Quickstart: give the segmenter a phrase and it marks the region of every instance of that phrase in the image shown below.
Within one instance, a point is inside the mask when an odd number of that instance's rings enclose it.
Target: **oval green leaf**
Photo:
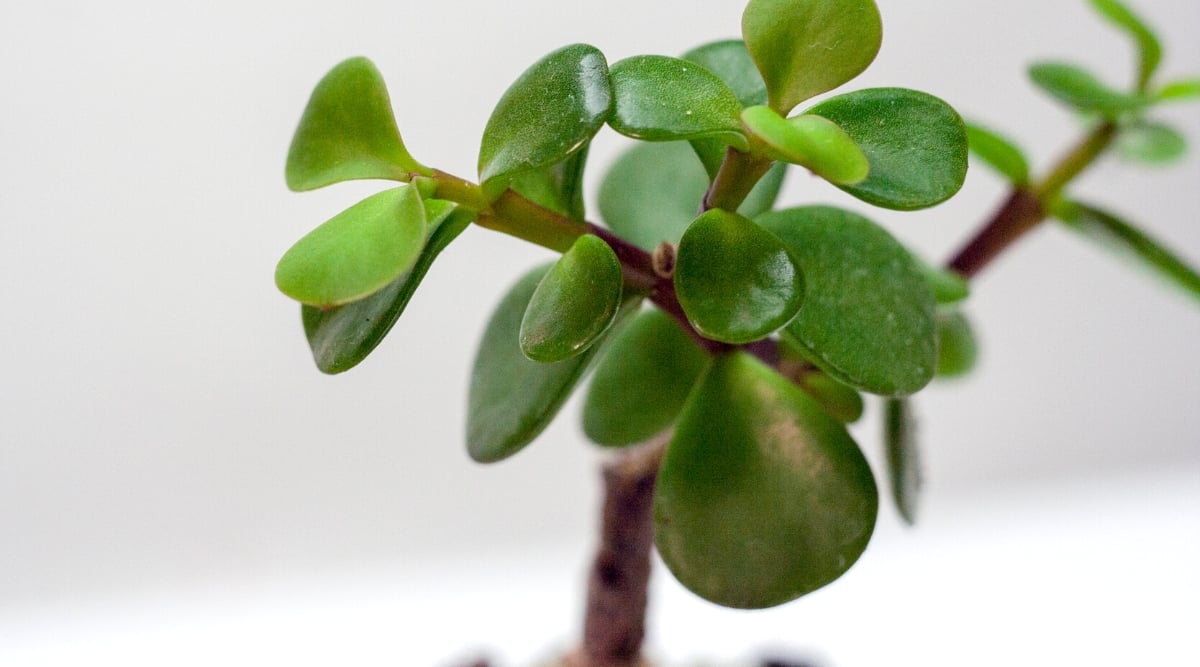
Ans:
[[[513,177],[508,185],[512,190],[543,207],[575,220],[584,221],[586,217],[583,192],[584,174],[589,149],[586,145],[560,162],[549,166],[520,173]]]
[[[883,395],[906,395],[921,389],[933,377],[936,361],[934,296],[917,262],[888,232],[857,213],[826,206],[813,206],[776,211],[757,218],[760,224],[784,242],[805,274],[805,301],[794,320],[783,331],[805,350],[816,365],[838,380],[860,390]]]
[[[1155,93],[1155,98],[1160,101],[1183,101],[1195,98],[1200,97],[1200,78],[1190,78],[1173,81],[1166,84]]]
[[[742,30],[746,45],[764,79],[768,91],[769,105],[782,115],[787,115],[798,103],[844,84],[862,72],[874,59],[880,47],[882,35],[881,19],[875,3],[870,0],[751,0],[743,13]]]
[[[307,339],[316,365],[323,373],[334,374],[344,372],[361,362],[379,345],[399,318],[438,254],[470,224],[474,214],[464,209],[457,209],[449,201],[427,200],[425,204],[429,222],[429,237],[417,261],[409,270],[377,292],[363,299],[334,308],[324,309],[302,305],[302,319]]]
[[[719,41],[700,46],[684,54],[684,59],[701,65],[720,78],[734,93],[742,107],[767,104],[766,86],[742,39]],[[718,139],[692,139],[692,145],[705,167],[710,179],[715,177],[724,158],[728,144]]]
[[[697,218],[683,235],[678,248],[675,272],[675,287],[680,304],[692,325],[706,337],[729,343],[745,343],[760,339],[783,326],[796,314],[803,297],[804,283],[799,269],[780,240],[745,217],[714,208]]]
[[[537,287],[524,314],[519,333],[519,343],[524,354],[533,360],[545,363],[560,361],[581,353],[597,340],[613,323],[621,302],[623,280],[620,262],[611,247],[599,237],[588,234],[580,237],[543,278]]]
[[[369,296],[398,278],[415,263],[425,245],[426,215],[424,206],[416,187],[402,186],[369,197],[327,221],[294,244],[279,261],[275,274],[276,285],[284,294],[302,303],[323,308],[341,305]]]
[[[634,138],[652,141],[665,141],[717,136],[724,142],[745,150],[747,145],[739,119],[741,106],[736,96],[720,78],[693,62],[664,56],[644,55],[621,60],[612,66],[611,75],[615,104],[609,123],[616,131]]]
[[[824,117],[813,115],[801,115],[787,120],[765,105],[744,109],[742,119],[748,131],[770,147],[769,157],[806,167],[814,173],[837,185],[851,185],[862,181],[868,174],[870,166],[866,157],[849,136],[838,126]]]
[[[1161,45],[1157,37],[1147,24],[1122,3],[1115,0],[1091,0],[1092,6],[1102,15],[1133,38],[1138,47],[1139,63],[1136,89],[1144,92],[1149,81],[1160,63],[1162,55]]]
[[[930,207],[947,199],[961,188],[966,176],[968,142],[964,123],[955,110],[940,99],[922,92],[900,88],[878,88],[862,90],[834,97],[811,108],[806,113],[822,116],[832,121],[848,134],[867,157],[871,167],[867,178],[858,184],[840,187],[848,193],[873,205],[896,210],[912,210]]]
[[[864,550],[873,531],[878,508],[878,491],[865,459],[847,431],[795,386],[744,352],[735,352],[716,358],[687,401],[665,455],[657,483],[655,503],[656,543],[665,563],[683,585],[707,600],[733,608],[763,608],[785,603],[832,582],[850,568]]]
[[[938,268],[923,262],[918,263],[929,285],[933,292],[936,303],[940,305],[957,303],[962,301],[970,295],[970,288],[968,282],[959,274],[952,270]]]
[[[372,62],[364,57],[354,57],[339,63],[317,84],[306,107],[289,149],[285,172],[288,188],[297,191],[313,190],[333,183],[357,179],[386,179],[408,181],[411,171],[429,175],[431,171],[413,159],[402,142],[383,78]]]
[[[1187,145],[1185,137],[1178,131],[1166,124],[1146,121],[1139,121],[1121,128],[1117,137],[1116,147],[1119,154],[1125,159],[1152,165],[1164,165],[1177,161],[1187,153]]]
[[[969,321],[963,313],[957,310],[944,311],[937,314],[937,326],[938,346],[937,375],[944,378],[959,377],[967,374],[974,368],[978,355],[978,347],[973,329]]]
[[[485,128],[478,161],[479,177],[486,190],[495,195],[507,187],[510,178],[522,172],[549,166],[561,162],[588,142],[609,118],[613,99],[607,63],[602,53],[593,46],[576,44],[552,52],[527,70],[509,87],[495,108]]]
[[[1096,113],[1110,117],[1139,110],[1146,106],[1148,100],[1140,96],[1123,93],[1113,89],[1079,66],[1063,63],[1046,62],[1035,64],[1029,68],[1029,75],[1034,84],[1053,97],[1071,107],[1084,112]]]
[[[899,513],[905,522],[910,525],[916,524],[917,505],[922,484],[920,456],[915,433],[915,427],[908,399],[890,398],[885,401],[885,413],[884,418],[886,457],[893,498]]]
[[[1026,158],[1020,149],[1006,138],[988,129],[973,123],[966,124],[970,152],[974,154],[990,167],[1005,177],[1013,184],[1019,186],[1027,184],[1029,179],[1029,166]]]
[[[670,426],[675,420],[695,382],[708,363],[709,356],[695,344],[674,319],[657,309],[641,312],[608,343],[590,384],[583,408],[582,421],[584,432],[595,443],[608,446],[624,446],[644,442]]]
[[[861,418],[864,410],[864,403],[862,397],[857,391],[816,369],[801,373],[796,383],[833,418],[843,423],[852,423]]]

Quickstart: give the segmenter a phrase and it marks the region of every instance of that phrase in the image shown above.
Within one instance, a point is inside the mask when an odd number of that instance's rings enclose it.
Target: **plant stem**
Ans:
[[[734,213],[742,202],[761,178],[773,164],[772,160],[751,155],[729,147],[718,172],[704,196],[699,209],[701,213],[717,207]]]

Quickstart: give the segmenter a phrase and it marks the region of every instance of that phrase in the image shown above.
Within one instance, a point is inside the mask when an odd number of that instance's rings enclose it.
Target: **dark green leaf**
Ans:
[[[781,241],[745,217],[714,208],[697,218],[684,234],[679,244],[675,272],[675,283],[678,299],[690,322],[703,336],[728,343],[745,343],[760,339],[786,324],[797,312],[803,297],[804,284],[799,270]]]
[[[738,39],[729,39],[710,43],[696,48],[684,54],[683,59],[699,64],[720,78],[733,91],[742,107],[766,104],[767,100],[766,86],[758,70],[743,41]]]
[[[541,362],[556,362],[578,355],[594,343],[612,324],[620,307],[623,281],[620,262],[611,247],[599,237],[590,234],[579,237],[574,244],[553,266],[538,285],[525,312],[520,328],[519,341],[522,350],[529,359]]]
[[[890,398],[885,401],[885,433],[886,455],[893,496],[898,511],[907,524],[912,525],[916,522],[917,503],[922,484],[919,451],[909,399]]]
[[[1084,112],[1092,112],[1112,117],[1125,113],[1139,110],[1147,104],[1147,100],[1140,96],[1123,93],[1113,89],[1098,79],[1091,73],[1077,66],[1063,63],[1039,63],[1030,67],[1029,74],[1033,82],[1045,92],[1067,105]]]
[[[1200,273],[1167,248],[1132,225],[1107,212],[1082,203],[1065,202],[1053,212],[1068,227],[1101,244],[1117,254],[1132,260],[1200,300]]]
[[[819,370],[812,369],[801,373],[797,379],[797,384],[814,400],[819,403],[828,415],[842,423],[852,423],[861,418],[864,410],[864,403],[860,394],[852,388],[832,378]]]
[[[839,86],[861,73],[874,59],[881,44],[882,30],[878,10],[872,0],[751,0],[744,11],[742,25],[744,40],[766,83],[770,106],[782,115],[787,115],[798,103]]]
[[[769,147],[768,157],[803,166],[834,184],[849,185],[861,182],[867,176],[870,166],[866,157],[850,137],[832,121],[818,115],[801,115],[787,120],[765,105],[744,109],[742,118],[747,130]]]
[[[938,347],[937,376],[942,377],[958,377],[969,373],[975,365],[978,354],[978,347],[972,326],[964,314],[957,310],[938,312],[937,319]]]
[[[1121,128],[1117,138],[1117,148],[1120,155],[1126,159],[1154,165],[1162,165],[1174,162],[1186,154],[1188,145],[1183,135],[1173,128],[1165,124],[1145,121],[1140,121]]]
[[[345,305],[324,310],[310,306],[302,306],[302,317],[306,335],[316,364],[322,372],[334,374],[346,371],[358,364],[382,341],[400,316],[438,254],[470,224],[473,214],[463,209],[456,209],[448,202],[428,199],[425,204],[429,220],[430,234],[420,255],[413,267],[382,289],[365,298]]]
[[[1161,61],[1162,51],[1158,38],[1148,26],[1126,6],[1116,0],[1091,0],[1092,6],[1101,14],[1130,35],[1137,43],[1139,54],[1139,63],[1136,90],[1145,91],[1147,84]]]
[[[980,158],[986,164],[1005,177],[1012,183],[1019,186],[1027,184],[1029,179],[1029,168],[1026,158],[1020,149],[1004,137],[976,124],[968,123],[966,126],[970,151]]]
[[[860,557],[873,531],[878,508],[878,491],[865,459],[845,429],[795,386],[744,352],[735,352],[717,358],[687,400],[661,467],[655,495],[656,544],[666,564],[681,583],[705,599],[734,608],[760,608],[782,604],[824,586],[841,576]]]
[[[868,177],[858,184],[841,187],[849,194],[874,205],[897,210],[913,210],[935,205],[955,194],[964,182],[967,166],[967,136],[963,121],[951,107],[936,97],[917,91],[899,88],[878,88],[863,90],[834,97],[805,112],[826,117],[842,128],[867,156],[870,166]]]
[[[311,190],[342,181],[358,179],[388,179],[408,181],[411,171],[429,175],[430,170],[412,158],[402,142],[382,76],[370,60],[356,56],[338,64],[317,84],[306,107],[289,149],[286,167],[286,180],[289,188],[298,191]]]
[[[612,105],[612,93],[607,64],[602,53],[591,46],[576,43],[553,52],[526,70],[505,93],[494,110],[485,129],[479,156],[479,176],[486,190],[495,195],[507,187],[509,180],[519,173],[560,163],[588,143],[609,117]]]
[[[562,161],[551,166],[524,172],[513,177],[509,188],[530,200],[544,207],[575,220],[584,221],[586,216],[583,192],[584,180],[583,175],[589,149],[587,144]]]
[[[747,148],[739,117],[741,106],[735,94],[714,74],[690,61],[662,56],[645,55],[625,59],[613,65],[611,75],[615,104],[609,124],[620,133],[643,140],[664,141],[714,136],[743,150]]]
[[[781,238],[805,273],[805,300],[796,318],[783,331],[808,352],[812,361],[833,377],[859,390],[886,395],[904,395],[917,391],[932,379],[936,361],[936,350],[933,294],[918,264],[903,246],[882,228],[853,212],[825,206],[813,206],[776,211],[757,218],[758,223]]]
[[[276,284],[284,294],[305,304],[321,307],[337,306],[363,298],[383,288],[412,267],[424,247],[426,230],[425,208],[416,187],[406,185],[373,195],[327,221],[294,244],[279,261],[275,274]]]
[[[709,356],[694,343],[677,322],[661,311],[655,309],[641,313],[615,336],[607,346],[591,382],[583,408],[583,428],[589,438],[600,445],[623,446],[646,441],[673,423],[696,380],[707,364]]]
[[[1156,95],[1156,99],[1163,101],[1181,101],[1200,97],[1200,78],[1190,78],[1170,82],[1166,84],[1160,89]]]

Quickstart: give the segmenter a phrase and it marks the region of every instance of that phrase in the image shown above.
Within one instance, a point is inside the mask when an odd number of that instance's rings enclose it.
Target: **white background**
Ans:
[[[273,264],[295,238],[380,186],[361,182],[300,195],[286,192],[281,172],[290,134],[314,83],[337,61],[356,53],[374,58],[386,77],[407,146],[422,162],[471,177],[480,134],[493,104],[514,77],[545,52],[574,41],[593,42],[613,60],[642,53],[677,54],[703,41],[737,35],[741,3],[654,0],[466,2],[6,2],[0,15],[0,350],[0,664],[446,664],[483,650],[521,664],[571,644],[594,511],[598,454],[579,436],[574,402],[540,440],[513,460],[484,468],[468,461],[461,440],[466,383],[475,342],[492,304],[516,275],[548,254],[483,230],[471,229],[439,260],[399,325],[370,360],[345,376],[323,377],[310,363],[296,308],[272,284]],[[1195,302],[1059,230],[1041,229],[980,276],[970,306],[985,348],[976,375],[964,382],[932,387],[920,399],[928,483],[922,524],[905,532],[888,506],[881,510],[879,537],[849,576],[809,598],[762,614],[720,610],[658,577],[651,651],[677,660],[706,655],[744,658],[773,645],[838,664],[1197,664],[1200,652],[1186,636],[1200,586],[1200,313]],[[1080,133],[1073,116],[1033,91],[1022,71],[1032,59],[1053,58],[1087,63],[1115,85],[1132,77],[1131,46],[1078,1],[949,2],[881,0],[885,39],[877,63],[847,89],[896,84],[926,90],[1026,145],[1036,167],[1044,167]],[[1176,168],[1147,171],[1107,160],[1080,180],[1075,192],[1121,211],[1200,264],[1200,150]],[[789,181],[786,201],[836,203],[868,212],[932,260],[945,259],[1003,194],[1000,182],[978,167],[957,199],[927,212],[878,213],[797,172]],[[1165,37],[1165,77],[1200,74],[1200,5],[1189,0],[1143,0],[1137,5]],[[1200,147],[1198,104],[1162,110]],[[622,141],[606,131],[591,152],[594,167],[612,160]],[[855,435],[878,462],[878,422],[868,416]]]

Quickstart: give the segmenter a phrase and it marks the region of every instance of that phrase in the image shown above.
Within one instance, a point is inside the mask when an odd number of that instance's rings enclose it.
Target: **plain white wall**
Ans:
[[[574,403],[528,451],[505,463],[484,468],[468,461],[461,440],[466,383],[475,342],[492,304],[515,275],[548,253],[477,228],[466,233],[439,261],[389,340],[362,366],[343,376],[324,377],[311,365],[295,306],[274,289],[271,272],[282,251],[309,229],[379,186],[352,183],[305,195],[286,192],[281,171],[290,136],[312,86],[331,65],[352,54],[369,55],[384,71],[408,147],[427,163],[470,177],[481,130],[497,97],[526,66],[554,47],[581,40],[598,45],[613,60],[641,53],[676,54],[703,41],[737,35],[741,2],[622,0],[594,3],[528,0],[503,3],[325,2],[8,2],[0,8],[0,289],[5,307],[0,342],[8,357],[0,376],[0,605],[8,607],[204,581],[474,554],[517,543],[590,540],[597,454],[579,436]],[[984,358],[972,380],[930,389],[920,401],[931,501],[1036,480],[1174,465],[1194,468],[1200,460],[1200,316],[1195,300],[1170,292],[1057,229],[1044,229],[978,279],[970,309],[981,332]],[[1072,115],[1034,92],[1022,71],[1035,58],[1062,58],[1089,64],[1114,83],[1131,76],[1130,44],[1075,1],[954,2],[881,0],[886,36],[877,64],[847,88],[895,84],[924,89],[1019,140],[1042,167],[1080,134]],[[1078,191],[1121,210],[1200,264],[1200,152],[1174,168],[1149,171],[1105,161],[1078,183]],[[1002,195],[1000,183],[980,167],[955,201],[925,212],[871,214],[933,259],[944,260]],[[1188,0],[1143,0],[1136,4],[1165,37],[1165,76],[1200,74],[1200,4]],[[791,201],[826,201],[868,210],[832,189],[795,173],[784,196]],[[1197,105],[1162,110],[1200,146]],[[608,162],[622,144],[608,131],[592,150],[594,168]],[[877,424],[869,418],[857,432],[875,457]]]

